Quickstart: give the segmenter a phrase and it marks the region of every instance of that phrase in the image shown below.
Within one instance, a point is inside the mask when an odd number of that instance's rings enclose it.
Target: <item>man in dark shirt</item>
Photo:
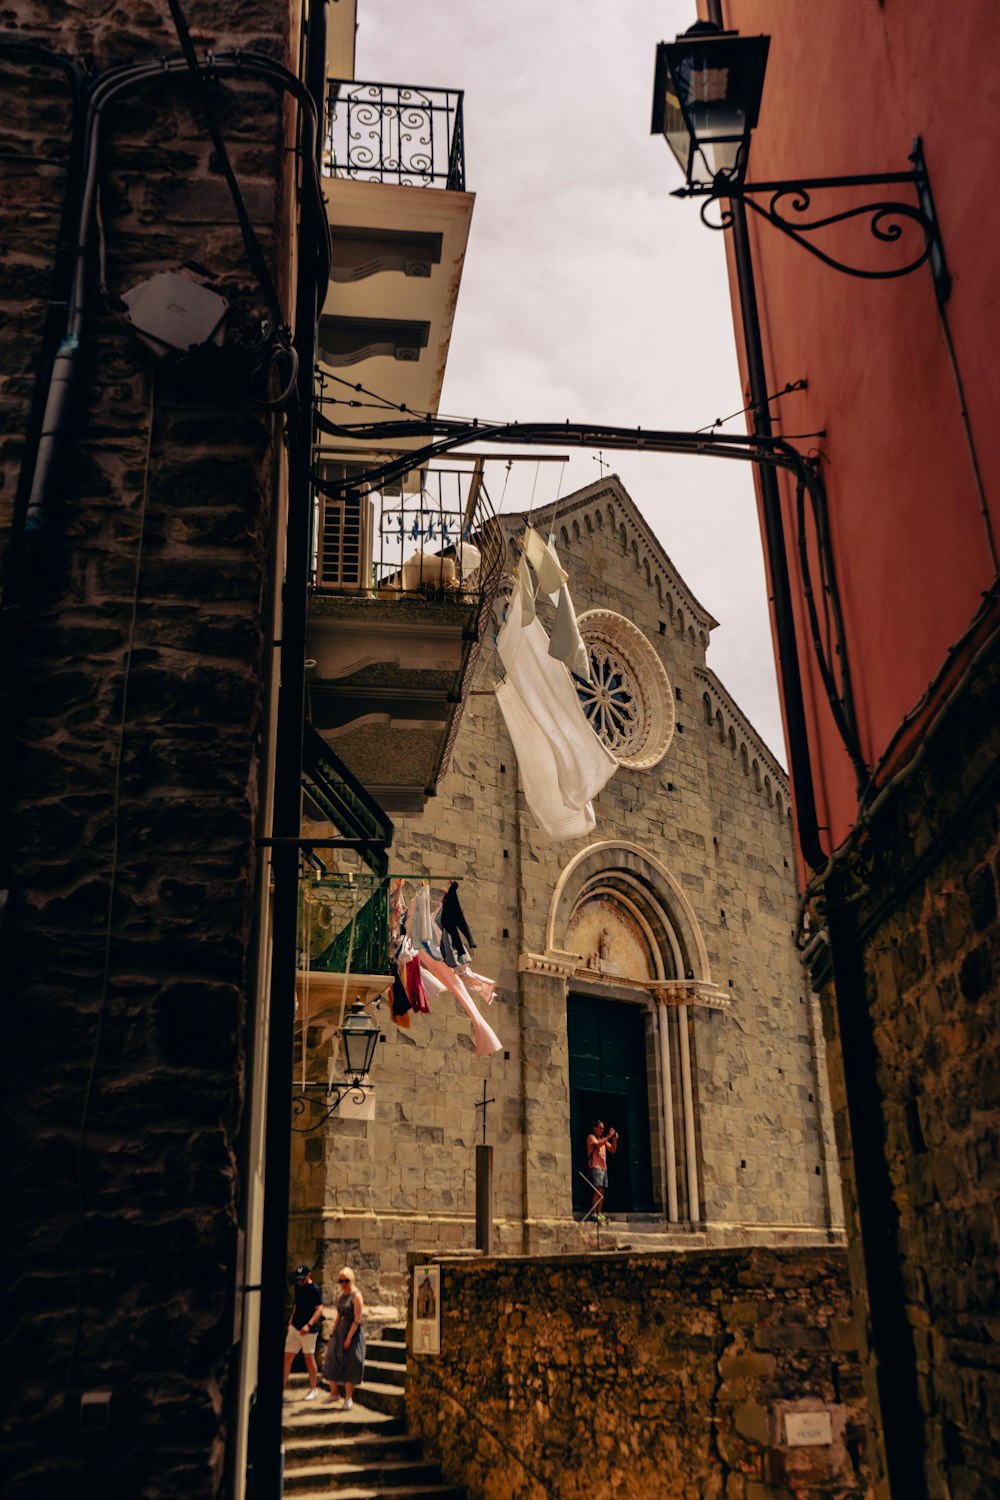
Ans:
[[[309,1377],[309,1388],[304,1399],[308,1401],[317,1399],[318,1372],[315,1353],[320,1320],[323,1314],[322,1293],[313,1282],[309,1266],[302,1264],[295,1268],[294,1308],[287,1328],[284,1358],[284,1381],[286,1386],[294,1357],[302,1351]]]

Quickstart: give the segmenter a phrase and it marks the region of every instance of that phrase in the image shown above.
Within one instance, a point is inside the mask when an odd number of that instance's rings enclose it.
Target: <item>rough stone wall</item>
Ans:
[[[879,1060],[879,1081],[909,1325],[913,1332],[920,1404],[924,1414],[927,1485],[932,1500],[976,1500],[1000,1492],[1000,1401],[998,1397],[996,1323],[1000,1253],[996,1207],[1000,1190],[1000,1046],[997,1011],[1000,946],[997,923],[1000,835],[996,785],[1000,753],[1000,657],[993,647],[941,729],[925,743],[923,761],[876,818],[861,852],[852,860],[864,954],[865,993],[854,998],[871,1009]],[[852,1271],[859,1307],[879,1298],[879,1286],[865,1287],[839,1044],[829,1054],[849,1227]],[[823,991],[824,1016],[832,1044],[838,1035],[832,992]]]
[[[327,1179],[323,1202],[316,1199],[314,1163],[293,1191],[293,1230],[314,1256],[317,1236],[330,1242],[329,1264],[355,1258],[380,1301],[396,1297],[406,1248],[444,1250],[474,1243],[474,1143],[482,1138],[482,1087],[488,1086],[487,1140],[493,1142],[499,1247],[505,1250],[575,1248],[582,1240],[571,1216],[571,1189],[582,1143],[570,1139],[566,979],[517,970],[521,953],[543,953],[552,891],[572,856],[596,842],[619,839],[642,847],[671,871],[694,909],[707,948],[712,978],[732,1001],[731,1014],[694,1010],[691,1022],[703,1219],[717,1237],[822,1231],[841,1222],[819,1021],[793,942],[797,910],[790,829],[781,772],[704,664],[710,618],[662,564],[633,506],[613,479],[562,502],[556,531],[578,611],[611,608],[639,627],[664,664],[675,694],[676,730],[666,757],[651,770],[620,769],[595,801],[597,826],[590,837],[555,843],[541,836],[523,801],[517,764],[491,689],[498,675],[491,642],[487,642],[448,770],[422,818],[397,820],[391,869],[461,880],[460,897],[478,943],[473,966],[498,979],[497,1001],[487,1014],[507,1053],[476,1059],[469,1024],[447,997],[405,1031],[386,1023],[389,1044],[379,1049],[375,1081],[376,1117],[372,1124],[334,1120],[327,1141]],[[655,1201],[663,1206],[658,1084],[650,1030],[650,1117]]]
[[[527,1500],[543,1493],[569,1500],[790,1500],[790,1496],[845,1500],[870,1494],[864,1462],[865,1416],[844,1253],[834,1250],[692,1251],[670,1255],[441,1260],[441,1355],[409,1355],[408,1419],[453,1482],[465,1483],[471,1500]],[[785,1418],[802,1412],[828,1414],[832,1441],[825,1445],[789,1446]]]
[[[15,647],[13,715],[13,886],[4,926],[2,1106],[5,1126],[3,1400],[4,1465],[22,1495],[62,1495],[85,1471],[106,1495],[201,1497],[219,1492],[225,1463],[240,1196],[239,1146],[256,872],[254,846],[265,661],[263,620],[277,463],[276,425],[223,372],[158,369],[97,292],[90,264],[80,381],[49,543],[28,579]],[[238,326],[253,326],[261,305],[226,188],[187,82],[162,79],[108,109],[100,163],[111,291],[194,260],[216,276]],[[0,544],[7,553],[17,470],[45,309],[63,174],[51,165],[4,160],[0,217]],[[4,9],[5,39],[38,39],[95,70],[178,51],[166,6],[21,4]],[[283,106],[267,86],[227,83],[219,117],[272,266],[283,241]],[[65,159],[69,115],[62,76],[47,67],[24,68],[0,57],[4,148],[28,158]],[[187,7],[198,48],[255,47],[288,61],[289,7],[220,0]],[[112,1392],[108,1431],[81,1435],[80,1396],[95,1389]]]

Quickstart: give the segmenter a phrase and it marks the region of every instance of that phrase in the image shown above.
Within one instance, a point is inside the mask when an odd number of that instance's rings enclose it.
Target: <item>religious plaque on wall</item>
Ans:
[[[436,1265],[418,1265],[413,1268],[413,1331],[412,1350],[414,1354],[440,1354],[440,1267]]]

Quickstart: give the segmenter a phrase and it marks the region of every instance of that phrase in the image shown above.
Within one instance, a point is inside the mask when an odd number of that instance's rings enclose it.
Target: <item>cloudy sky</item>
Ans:
[[[446,377],[442,412],[493,419],[580,421],[695,430],[742,408],[721,237],[700,224],[697,205],[669,197],[681,176],[662,138],[649,133],[655,43],[681,32],[695,17],[694,0],[504,0],[360,0],[356,77],[465,90],[467,184],[477,197]],[[697,598],[722,622],[713,635],[708,661],[779,759],[785,760],[768,626],[762,556],[749,470],[724,461],[618,454],[610,462]],[[548,502],[600,477],[597,454],[576,452],[567,465],[521,465],[506,497],[506,509]]]

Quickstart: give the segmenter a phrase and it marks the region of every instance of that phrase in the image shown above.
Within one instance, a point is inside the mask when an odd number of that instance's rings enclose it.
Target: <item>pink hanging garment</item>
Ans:
[[[495,999],[496,980],[475,973],[468,964],[459,964],[455,971],[463,981],[467,988],[474,990],[479,997],[487,1004],[493,1004]]]
[[[502,1043],[482,1016],[458,975],[440,959],[436,959],[422,950],[419,955],[419,960],[426,976],[438,982],[442,990],[447,990],[453,995],[472,1022],[474,1034],[475,1049],[477,1056],[486,1056],[502,1050]],[[430,986],[432,994],[434,987]]]
[[[391,939],[396,942],[399,938],[402,922],[406,912],[406,902],[404,892],[404,884],[403,880],[397,880],[393,886],[389,912],[389,926]]]

